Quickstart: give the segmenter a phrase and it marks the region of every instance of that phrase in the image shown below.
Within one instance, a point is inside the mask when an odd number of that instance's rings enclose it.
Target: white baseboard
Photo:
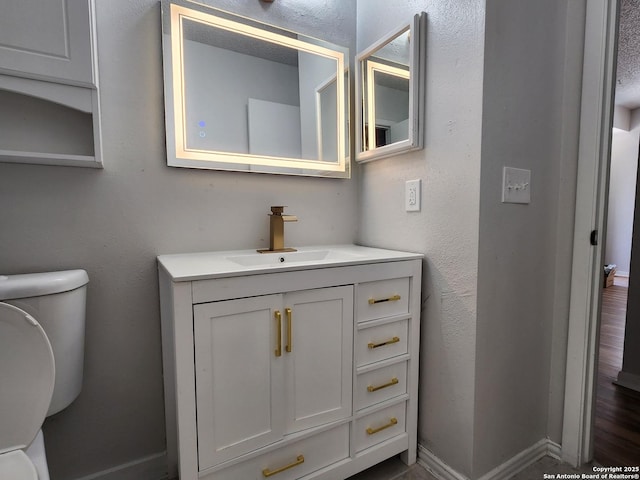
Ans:
[[[629,272],[616,271],[615,275],[613,276],[618,277],[624,277],[629,278]]]
[[[441,480],[468,480],[467,477],[460,473],[444,462],[430,451],[418,443],[418,458],[417,462],[431,473],[432,475]]]
[[[166,452],[150,455],[115,467],[75,479],[77,480],[164,480],[168,479]]]
[[[545,456],[554,456],[551,451],[559,453],[560,447],[555,444],[548,439],[543,439],[516,455],[506,462],[480,477],[480,480],[507,480]]]
[[[549,456],[558,459],[561,457],[561,447],[556,443],[548,439],[543,439],[482,476],[479,480],[507,480],[545,456]],[[445,463],[424,447],[418,444],[418,462],[436,477],[442,480],[468,480],[468,478]]]
[[[552,441],[548,439],[547,440],[547,448],[548,446],[547,456],[549,456],[557,460],[562,461],[562,449],[561,445]]]
[[[618,373],[617,379],[613,383],[617,385],[631,389],[640,392],[640,375],[622,371]]]

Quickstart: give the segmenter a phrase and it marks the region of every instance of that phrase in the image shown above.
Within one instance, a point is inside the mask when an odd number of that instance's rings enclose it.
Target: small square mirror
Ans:
[[[426,13],[422,13],[414,16],[412,22],[401,26],[362,52],[357,57],[357,107],[356,161],[365,162],[412,150],[423,148],[426,48]]]

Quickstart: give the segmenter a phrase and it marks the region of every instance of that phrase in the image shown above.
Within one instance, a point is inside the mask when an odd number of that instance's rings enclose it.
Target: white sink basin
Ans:
[[[254,250],[243,250],[163,255],[158,257],[161,266],[171,277],[175,281],[188,281],[285,271],[304,270],[309,268],[384,262],[417,258],[422,258],[420,254],[392,251],[353,245],[300,246],[296,252],[270,253],[259,253]]]
[[[253,254],[229,256],[227,260],[245,267],[259,266],[278,265],[307,262],[319,262],[329,260],[333,261],[337,260],[354,258],[354,256],[343,252],[328,250],[312,250],[310,251],[305,251],[273,253],[257,253]]]

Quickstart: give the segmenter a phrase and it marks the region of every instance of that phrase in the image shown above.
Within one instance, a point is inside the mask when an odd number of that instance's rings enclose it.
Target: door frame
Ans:
[[[593,426],[594,420],[600,314],[604,258],[604,234],[606,230],[606,220],[613,111],[619,0],[586,0],[585,38],[581,106],[577,184],[571,286],[562,443],[562,460],[576,466],[593,460]],[[591,231],[596,231],[601,238],[594,247],[591,243]]]

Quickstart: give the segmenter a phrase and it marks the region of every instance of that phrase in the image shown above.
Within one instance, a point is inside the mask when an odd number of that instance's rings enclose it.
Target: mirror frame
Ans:
[[[362,163],[384,158],[406,152],[423,148],[424,144],[425,91],[426,75],[426,13],[422,12],[415,15],[410,23],[406,23],[395,29],[358,54],[356,58],[356,150],[355,157],[357,162]],[[375,92],[371,81],[366,89],[364,83],[365,78],[370,79],[375,71],[389,74],[409,79],[409,126],[407,139],[379,147],[375,147]],[[409,72],[381,63],[369,59],[378,51],[406,32],[410,33],[408,38],[412,39],[409,55]],[[364,145],[365,129],[369,129],[367,136],[371,145]],[[367,113],[365,119],[365,108]]]
[[[316,40],[304,35],[202,4],[196,4],[187,0],[162,0],[162,21],[166,139],[168,166],[205,169],[240,171],[252,173],[262,173],[339,178],[350,178],[350,155],[345,151],[349,142],[345,134],[349,109],[345,93],[348,82],[339,72],[348,72],[348,49],[340,46],[341,51],[296,38],[301,37]],[[337,107],[337,161],[328,162],[317,160],[189,148],[186,144],[184,57],[183,23],[184,19],[236,33],[336,61]],[[256,166],[258,170],[251,170],[250,166]],[[321,115],[316,111],[316,119]],[[249,164],[249,169],[241,168]],[[317,99],[312,100],[317,105]]]

